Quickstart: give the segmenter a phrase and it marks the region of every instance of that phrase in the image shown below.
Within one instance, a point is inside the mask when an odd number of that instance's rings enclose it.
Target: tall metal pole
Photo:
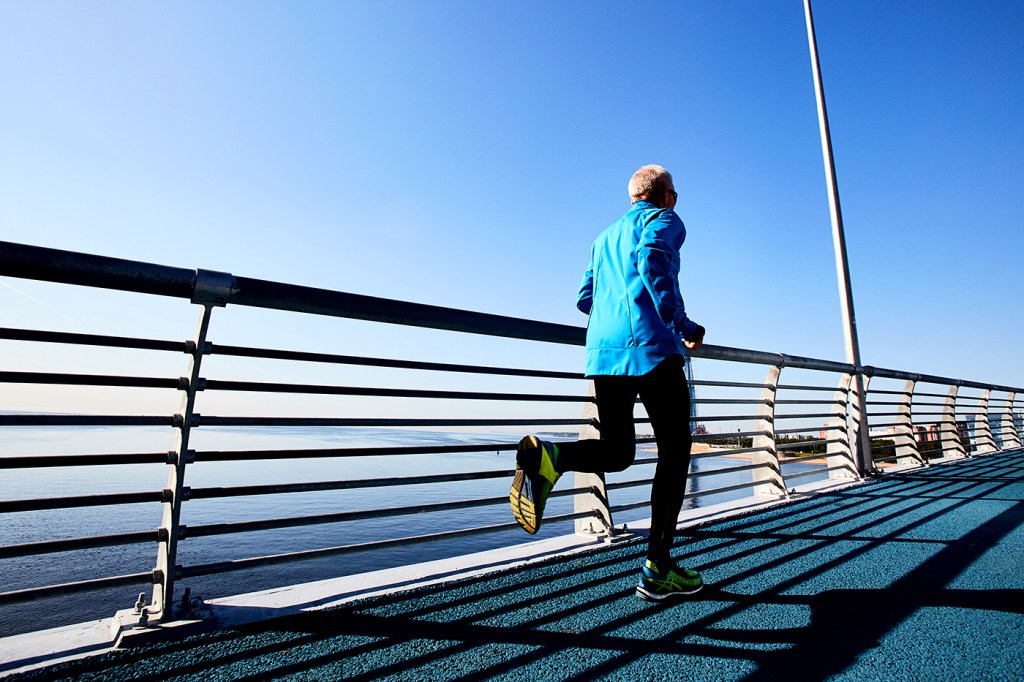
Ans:
[[[858,469],[863,474],[873,469],[873,463],[866,415],[863,376],[860,371],[861,363],[844,231],[829,127],[810,0],[804,0],[805,13],[819,119],[819,124],[827,185],[843,326],[846,361],[856,366],[855,384],[857,412],[854,427],[854,441],[850,446],[857,454]]]

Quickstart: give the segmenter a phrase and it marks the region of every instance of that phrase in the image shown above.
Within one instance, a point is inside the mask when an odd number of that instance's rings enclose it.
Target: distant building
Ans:
[[[933,423],[928,425],[919,425],[914,427],[917,441],[921,443],[937,441],[941,440],[941,425],[938,423]]]
[[[971,444],[975,443],[976,441],[977,424],[976,423],[977,415],[969,414],[966,417],[966,426],[967,436]]]

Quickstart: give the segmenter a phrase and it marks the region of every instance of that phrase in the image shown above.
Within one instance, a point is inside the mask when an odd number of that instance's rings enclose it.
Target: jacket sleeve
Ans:
[[[677,215],[669,209],[663,209],[656,212],[643,228],[637,249],[638,269],[645,287],[651,295],[656,309],[663,322],[677,334],[688,340],[698,325],[687,317],[678,282],[678,266],[679,252],[685,239],[685,227]]]
[[[593,259],[592,257],[590,263],[584,274],[578,294],[576,306],[583,313],[589,315],[592,308],[593,298]]]

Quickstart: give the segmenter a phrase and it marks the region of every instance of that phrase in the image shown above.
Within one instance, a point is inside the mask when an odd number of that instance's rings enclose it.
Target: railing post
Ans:
[[[946,457],[949,452],[948,448],[951,444],[960,456],[968,456],[960,440],[956,419],[956,403],[959,384],[953,384],[950,389],[944,402],[941,420],[939,426],[939,444],[942,449],[941,456]]]
[[[753,482],[768,482],[768,485],[755,485],[754,490],[755,495],[786,495],[786,487],[782,476],[780,460],[775,436],[774,421],[776,395],[781,370],[781,366],[771,366],[765,380],[766,387],[762,391],[760,398],[763,402],[757,409],[758,420],[756,429],[759,433],[752,438],[753,448],[764,448],[764,450],[754,452],[752,456],[752,464],[761,465],[753,470]]]
[[[202,358],[208,351],[207,337],[213,306],[224,306],[235,286],[235,278],[228,273],[203,270],[197,270],[192,302],[201,305],[202,309],[193,339],[188,344],[189,360],[187,377],[182,380],[180,409],[175,418],[177,430],[175,448],[168,455],[169,472],[167,488],[163,491],[164,499],[156,568],[159,579],[154,586],[153,603],[161,621],[171,621],[174,589],[177,569],[177,545],[180,538],[180,524],[181,506],[188,496],[188,488],[184,485],[186,465],[194,459],[194,453],[189,450],[189,439],[192,426],[196,395],[201,388],[200,374]]]
[[[159,544],[156,569],[161,577],[160,583],[154,586],[153,602],[162,621],[171,620],[176,570],[177,545],[179,540],[181,507],[188,494],[188,488],[184,485],[186,466],[195,456],[188,448],[196,397],[200,382],[201,361],[206,348],[206,339],[213,306],[205,304],[202,310],[193,340],[188,344],[189,360],[187,384],[183,380],[180,408],[175,420],[177,430],[175,448],[168,456],[169,472],[167,487],[164,491],[163,515],[160,530],[162,538]]]
[[[827,444],[826,451],[826,460],[828,468],[833,469],[829,473],[829,478],[853,478],[857,477],[858,467],[850,444],[855,442],[855,433],[852,428],[849,414],[852,395],[856,391],[851,391],[854,376],[850,374],[843,374],[833,398],[832,415],[827,425],[829,436],[837,432],[842,436],[840,442]],[[846,468],[847,474],[842,470]]]
[[[975,416],[976,434],[978,434],[976,446],[976,454],[982,454],[995,451],[998,449],[991,426],[989,415],[989,404],[990,390],[986,389],[982,391],[977,407],[977,412]]]
[[[1010,392],[1007,397],[1006,402],[1001,414],[1002,428],[1004,449],[1013,449],[1022,447],[1021,433],[1017,430],[1013,415],[1013,407],[1016,397],[1015,392]]]
[[[177,430],[174,450],[168,454],[169,473],[167,486],[164,491],[163,514],[160,528],[161,538],[158,549],[156,570],[160,576],[160,582],[154,586],[153,603],[162,621],[171,620],[176,567],[177,544],[179,539],[181,506],[189,491],[184,484],[186,467],[194,455],[188,448],[196,395],[199,387],[201,362],[204,353],[212,306],[204,304],[193,340],[188,343],[189,360],[188,375],[182,380],[180,409],[174,420]]]
[[[583,517],[575,519],[575,533],[592,536],[596,532],[604,532],[610,535],[614,534],[614,526],[609,505],[607,489],[604,474],[598,473],[574,472],[574,488],[588,488],[591,492],[574,494],[574,512],[597,512],[598,518],[603,527],[602,529],[595,529],[591,518]],[[594,425],[598,418],[597,403],[591,399],[585,404],[583,416],[589,422],[580,429],[579,440],[600,438],[600,432]],[[594,381],[590,381],[587,395],[592,399],[595,395]]]
[[[899,430],[894,439],[895,443],[896,464],[902,466],[909,466],[917,463],[926,464],[918,449],[913,429],[912,412],[913,395],[916,385],[916,380],[908,380],[904,386],[903,399],[897,409],[897,429]]]

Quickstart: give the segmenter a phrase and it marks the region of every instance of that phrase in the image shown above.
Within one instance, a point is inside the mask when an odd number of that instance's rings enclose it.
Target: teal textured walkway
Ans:
[[[670,606],[651,606],[632,595],[645,547],[635,542],[473,579],[352,603],[333,610],[302,614],[176,642],[116,652],[32,674],[25,679],[144,680],[392,679],[397,680],[845,680],[1024,680],[1024,452],[1016,451],[930,467],[771,509],[685,530],[675,549],[678,562],[701,569],[709,586],[693,599]]]

